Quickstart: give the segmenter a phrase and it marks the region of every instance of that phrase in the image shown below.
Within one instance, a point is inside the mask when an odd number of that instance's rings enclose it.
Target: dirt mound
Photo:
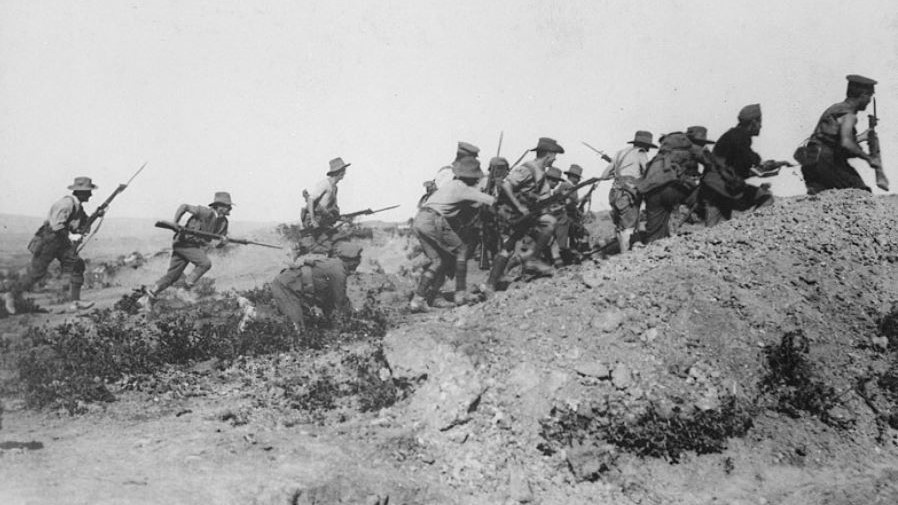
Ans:
[[[883,419],[891,415],[889,370],[894,368],[894,347],[878,333],[898,294],[898,231],[894,227],[898,199],[851,190],[780,200],[775,206],[709,230],[701,229],[601,263],[560,271],[554,278],[517,286],[478,307],[456,309],[390,332],[386,338],[387,359],[397,375],[428,378],[411,399],[406,411],[421,428],[421,438],[452,486],[492,500],[544,498],[547,503],[632,500],[683,501],[683,480],[721,478],[714,491],[696,492],[683,502],[703,502],[714,497],[742,498],[750,495],[785,503],[805,503],[801,493],[831,497],[827,475],[852,466],[867,469],[839,482],[861,486],[853,497],[829,501],[844,504],[860,497],[898,496],[878,460],[895,461],[894,433]],[[684,425],[686,440],[725,426],[739,427],[720,436],[744,436],[735,440],[722,439],[715,455],[699,458],[700,449],[686,446],[673,453],[628,450],[606,435],[646,425],[653,418],[669,431]],[[550,436],[565,416],[593,429],[568,429],[566,441]],[[742,406],[728,411],[748,414],[748,425],[709,414],[727,412],[735,402]],[[796,470],[788,479],[769,470],[780,465]]]

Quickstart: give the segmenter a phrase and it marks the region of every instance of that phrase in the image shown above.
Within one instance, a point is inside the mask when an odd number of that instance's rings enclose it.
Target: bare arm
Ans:
[[[500,188],[520,213],[525,214],[529,213],[529,209],[525,206],[518,200],[514,194],[513,188],[507,180],[503,180],[501,184]]]
[[[174,216],[174,221],[175,223],[179,223],[179,221],[183,215],[189,211],[189,207],[191,207],[187,204],[181,204],[177,209]]]
[[[880,164],[863,150],[857,142],[854,133],[854,129],[857,122],[857,115],[850,113],[841,117],[839,121],[840,125],[840,141],[841,147],[847,151],[853,156],[863,159],[875,169],[880,168]]]

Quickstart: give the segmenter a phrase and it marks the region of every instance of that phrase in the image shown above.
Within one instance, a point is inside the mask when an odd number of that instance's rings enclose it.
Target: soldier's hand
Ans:
[[[83,234],[79,233],[69,233],[68,237],[71,242],[75,243],[80,242],[83,238]]]
[[[314,218],[311,218],[309,223],[311,228],[318,228],[320,225],[318,219]]]
[[[872,157],[869,161],[869,165],[875,170],[881,170],[882,168],[882,163],[879,159],[873,158]]]
[[[96,213],[98,217],[104,217],[106,213],[106,209],[101,207],[97,209],[96,209],[95,213]]]

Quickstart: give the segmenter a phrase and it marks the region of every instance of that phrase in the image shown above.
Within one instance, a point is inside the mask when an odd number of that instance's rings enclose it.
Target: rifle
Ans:
[[[158,228],[167,229],[179,234],[186,234],[195,236],[200,238],[220,240],[226,240],[235,243],[245,245],[257,245],[271,248],[282,249],[284,247],[276,245],[244,239],[227,237],[227,236],[214,233],[188,229],[176,223],[169,221],[157,221],[154,226]]]
[[[350,221],[356,217],[362,215],[369,215],[381,212],[399,207],[399,204],[390,206],[374,210],[370,208],[350,213],[344,214],[339,215],[337,219],[339,221],[347,222]]]
[[[501,149],[504,135],[504,131],[502,131],[501,133],[500,131],[500,136],[497,150],[497,154],[496,157],[499,157],[501,154]]]
[[[588,204],[591,211],[591,198],[593,193],[598,185],[598,181],[592,185],[588,191],[581,200],[578,207],[580,214],[583,214]]]
[[[116,196],[123,192],[134,179],[146,166],[149,162],[144,162],[141,166],[131,177],[127,182],[118,186],[113,192],[87,219],[82,228],[86,230],[90,230],[93,224],[99,219],[100,221],[96,229],[91,231],[76,247],[76,252],[80,252],[83,248],[99,230],[102,224],[102,219],[107,209]]]
[[[613,161],[611,157],[609,155],[602,151],[592,146],[586,142],[582,140],[582,144],[599,155],[600,155],[602,159],[609,163]]]
[[[874,159],[881,167],[875,170],[876,176],[876,183],[879,188],[888,191],[889,187],[889,182],[884,172],[882,165],[880,145],[878,135],[875,129],[878,122],[878,118],[876,110],[876,101],[874,97],[873,102],[873,114],[868,116],[869,126],[867,134],[867,139],[870,157]]]
[[[517,160],[510,168],[513,168],[519,164],[521,164],[520,163],[530,150],[531,149],[528,149],[523,152],[523,153]]]
[[[517,241],[521,239],[527,233],[534,223],[544,212],[544,210],[563,202],[573,193],[586,186],[597,183],[600,179],[594,177],[573,186],[564,191],[539,200],[535,204],[531,206],[528,213],[523,215],[512,221],[511,226],[513,231],[508,239],[502,244],[506,251],[512,251]]]

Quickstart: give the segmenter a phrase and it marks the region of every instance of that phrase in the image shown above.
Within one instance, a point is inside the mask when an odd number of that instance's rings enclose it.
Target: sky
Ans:
[[[453,159],[458,140],[478,144],[484,164],[497,153],[500,132],[505,134],[500,154],[514,161],[541,136],[554,137],[567,151],[555,161],[562,170],[577,162],[589,176],[598,176],[606,166],[582,141],[613,154],[643,128],[659,134],[704,124],[714,139],[734,125],[741,106],[760,102],[765,120],[754,148],[765,158],[786,159],[810,133],[824,108],[843,99],[847,73],[877,78],[879,129],[886,172],[898,189],[898,2],[829,0],[773,1],[597,0],[311,1],[157,0],[0,0],[0,213],[43,216],[77,176],[90,176],[99,187],[86,209],[90,211],[146,161],[149,165],[111,205],[108,216],[170,219],[179,203],[209,204],[215,191],[230,191],[236,204],[231,220],[296,222],[303,202],[301,192],[325,177],[329,159],[339,156],[352,165],[340,185],[339,202],[343,212],[400,204],[379,218],[401,221],[413,216],[423,183]],[[796,168],[769,180],[778,196],[804,193]],[[593,209],[607,208],[607,182],[596,191]],[[859,171],[873,187],[873,172],[860,162]]]

